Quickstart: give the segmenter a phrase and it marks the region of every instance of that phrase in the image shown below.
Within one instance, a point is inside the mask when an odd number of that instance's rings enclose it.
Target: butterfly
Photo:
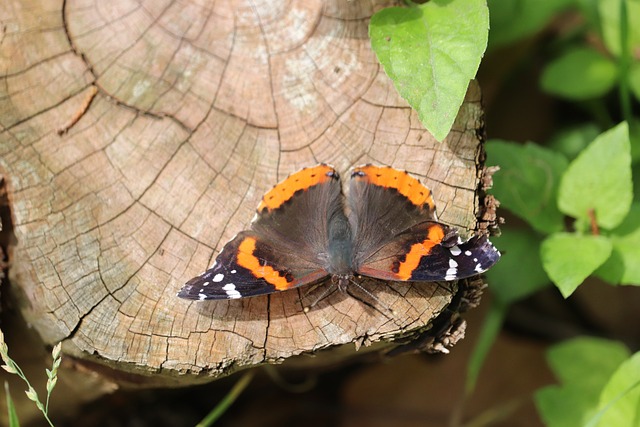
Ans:
[[[360,275],[388,281],[452,281],[483,273],[499,260],[500,254],[485,235],[475,235],[463,242],[455,229],[439,222],[430,190],[406,172],[383,166],[365,165],[352,169],[349,178],[349,190],[345,199],[338,171],[326,164],[320,164],[299,171],[289,176],[264,195],[249,229],[241,232],[226,243],[210,269],[188,281],[178,293],[179,297],[192,300],[233,299],[269,294],[319,282],[330,276],[341,290],[345,290],[353,278]]]

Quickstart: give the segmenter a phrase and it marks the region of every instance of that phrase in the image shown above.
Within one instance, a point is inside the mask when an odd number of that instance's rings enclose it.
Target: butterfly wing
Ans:
[[[291,254],[282,253],[270,245],[261,243],[258,236],[250,231],[240,233],[224,246],[212,267],[200,275],[193,278],[186,283],[177,295],[182,298],[202,300],[211,299],[232,299],[267,294],[292,288],[321,279],[327,275],[326,271],[316,264],[297,261],[293,263]]]
[[[336,210],[343,210],[339,176],[331,166],[318,165],[293,174],[277,185],[264,196],[259,206],[250,230],[241,232],[223,247],[213,266],[202,274],[188,281],[177,295],[182,298],[202,300],[209,299],[232,299],[267,294],[292,288],[317,281],[327,276],[326,263],[328,248],[327,218]]]
[[[462,279],[482,273],[487,270],[498,261],[500,254],[485,236],[476,235],[465,242],[461,241],[456,230],[438,222],[425,222],[409,228],[381,247],[364,261],[357,270],[360,274],[381,279],[399,281],[446,281]]]
[[[461,242],[455,230],[437,221],[434,204],[430,190],[405,172],[386,167],[367,165],[355,168],[351,176],[349,200],[351,210],[350,219],[354,233],[354,268],[358,273],[379,279],[402,281],[414,280],[427,281],[454,280],[478,274],[485,271],[499,260],[500,254],[485,237],[475,236],[466,242]]]

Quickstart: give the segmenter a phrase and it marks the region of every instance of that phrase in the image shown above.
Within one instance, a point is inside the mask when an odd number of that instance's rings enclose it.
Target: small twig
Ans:
[[[98,86],[92,85],[83,102],[80,107],[69,121],[57,130],[58,135],[62,135],[68,132],[80,119],[84,115],[88,109],[92,101],[95,97],[98,92]]]

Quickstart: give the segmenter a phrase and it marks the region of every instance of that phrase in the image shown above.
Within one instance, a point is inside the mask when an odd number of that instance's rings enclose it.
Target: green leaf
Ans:
[[[19,427],[20,425],[15,406],[13,402],[12,398],[10,394],[8,382],[5,380],[4,385],[6,398],[7,412],[7,416],[9,424],[9,427]]]
[[[591,210],[595,213],[596,222],[603,228],[611,229],[620,224],[629,211],[633,197],[631,167],[630,144],[627,123],[623,123],[607,131],[594,140],[569,166],[561,179],[558,194],[558,201],[559,209],[566,214],[589,222]]]
[[[567,161],[562,155],[540,146],[530,143],[523,146],[518,144],[497,140],[488,141],[486,146],[487,156],[487,164],[500,166],[500,171],[493,176],[494,185],[492,192],[500,201],[502,206],[506,208],[532,225],[535,229],[545,233],[549,233],[561,230],[563,226],[563,215],[558,209],[556,203],[559,180],[567,166]]]
[[[432,0],[427,3],[407,8],[393,7],[381,10],[371,18],[369,30],[372,47],[387,74],[392,80],[400,95],[417,111],[421,121],[437,140],[442,141],[449,132],[465,96],[469,81],[474,78],[487,44],[489,17],[485,0]]]
[[[620,427],[638,427],[640,424],[640,351],[620,365],[602,391],[600,398],[599,410],[601,411],[598,415],[599,422],[592,424],[605,427],[611,426]]]
[[[543,72],[541,79],[541,88],[551,94],[573,100],[582,100],[591,99],[603,96],[613,88],[617,80],[617,66],[610,60],[593,49],[580,48],[571,50],[549,64]]]
[[[613,249],[611,257],[596,271],[596,275],[613,284],[635,285],[640,286],[640,202],[635,202],[631,207],[630,213],[622,224],[613,231],[610,237],[613,245]]]
[[[584,427],[585,422],[593,411],[597,403],[597,397],[585,395],[583,387],[573,384],[562,386],[549,386],[537,391],[535,395],[535,402],[541,417],[546,427]]]
[[[628,349],[623,343],[598,338],[586,337],[580,337],[563,342],[552,347],[547,352],[547,362],[556,376],[562,384],[575,383],[579,384],[588,391],[594,391],[598,397],[600,391],[620,364],[631,355]]]
[[[571,295],[578,286],[601,265],[607,260],[611,253],[612,245],[608,238],[603,236],[581,235],[566,233],[556,233],[544,240],[541,246],[541,255],[543,267],[546,272],[559,289],[565,298]]]
[[[551,18],[566,7],[574,2],[574,0],[488,0],[488,4],[490,12],[490,21],[489,44],[490,49],[514,42],[518,40],[531,35],[543,29]]]
[[[547,358],[551,368],[563,385],[546,387],[536,392],[535,397],[536,405],[546,425],[550,427],[583,427],[586,421],[596,410],[602,389],[613,373],[629,355],[628,349],[623,345],[616,342],[593,338],[577,338],[552,347],[547,353]]]
[[[505,305],[510,304],[531,294],[540,289],[549,285],[550,281],[542,267],[539,250],[541,239],[538,235],[531,231],[522,229],[511,229],[504,226],[501,237],[492,237],[492,241],[504,254],[500,262],[486,273],[492,294]]]
[[[601,28],[604,41],[609,51],[619,57],[621,52],[620,17],[620,10],[621,0],[598,0],[598,9],[601,22]],[[632,52],[636,50],[640,45],[640,1],[636,0],[626,0],[627,10],[627,16],[629,21],[628,28],[628,45]]]

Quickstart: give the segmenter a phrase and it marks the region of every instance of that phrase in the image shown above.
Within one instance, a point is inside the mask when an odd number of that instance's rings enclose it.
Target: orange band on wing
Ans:
[[[410,176],[407,172],[394,169],[390,167],[380,167],[372,165],[367,165],[354,169],[354,172],[360,172],[365,174],[365,176],[354,175],[355,179],[365,180],[375,185],[387,188],[393,188],[408,199],[415,205],[420,206],[427,204],[433,211],[435,208],[434,202],[431,196],[431,191],[419,182],[420,181]]]
[[[410,280],[413,273],[418,266],[422,257],[428,255],[434,246],[440,243],[444,237],[444,231],[441,225],[435,224],[429,228],[426,239],[419,243],[413,244],[409,252],[406,256],[404,261],[399,264],[399,268],[396,276],[401,280]]]
[[[322,164],[320,165],[303,169],[291,175],[271,189],[270,191],[266,193],[258,207],[259,213],[265,209],[271,210],[276,209],[291,198],[297,191],[306,190],[315,185],[326,182],[334,176],[337,176],[334,169],[327,165]]]
[[[249,270],[255,277],[264,279],[267,282],[272,285],[278,290],[285,290],[291,288],[291,283],[276,270],[269,266],[265,265],[261,265],[259,259],[254,256],[253,253],[256,248],[256,238],[247,237],[240,243],[238,250],[237,261],[239,265]]]

